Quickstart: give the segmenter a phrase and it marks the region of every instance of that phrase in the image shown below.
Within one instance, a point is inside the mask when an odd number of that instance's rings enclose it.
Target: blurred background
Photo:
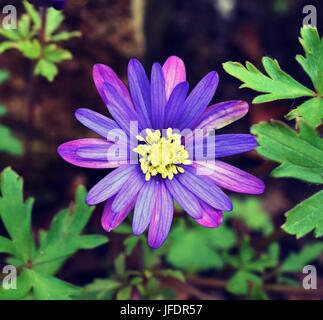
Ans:
[[[78,168],[64,162],[56,153],[57,145],[70,140],[94,136],[91,132],[76,121],[74,111],[80,107],[88,107],[105,115],[107,111],[96,90],[92,78],[92,66],[97,63],[109,64],[126,82],[126,71],[128,60],[133,57],[140,58],[148,71],[154,61],[164,62],[169,55],[179,55],[186,63],[188,79],[192,86],[204,75],[211,70],[216,70],[220,77],[220,83],[214,101],[239,99],[251,102],[256,93],[246,89],[239,89],[240,82],[224,72],[221,64],[227,61],[250,61],[261,69],[261,59],[265,54],[278,59],[282,68],[304,84],[311,85],[294,58],[302,50],[298,40],[299,32],[304,16],[303,7],[308,4],[315,5],[318,12],[318,29],[322,36],[322,1],[284,0],[134,0],[67,0],[64,28],[68,30],[80,30],[83,36],[69,41],[66,47],[74,54],[74,59],[61,64],[58,76],[52,84],[41,78],[37,78],[37,92],[34,96],[35,124],[31,148],[33,153],[28,160],[25,156],[16,157],[5,154],[0,155],[0,169],[9,165],[25,178],[25,194],[36,198],[33,220],[33,229],[46,228],[55,213],[73,200],[77,184],[83,184],[90,188],[108,172]],[[279,241],[283,257],[293,250],[299,250],[305,245],[311,243],[312,235],[299,240],[282,232],[280,227],[284,221],[284,212],[319,189],[292,179],[272,179],[269,174],[276,164],[262,158],[255,151],[241,156],[230,157],[227,161],[263,179],[268,187],[265,194],[260,197],[261,204],[275,227],[270,237],[248,230],[240,220],[229,225],[236,230],[239,239],[250,235],[252,243]],[[27,106],[31,64],[17,52],[9,51],[0,56],[0,68],[10,72],[10,79],[0,87],[0,103],[7,106],[8,114],[2,120],[26,146],[28,122]],[[85,285],[95,278],[108,276],[114,260],[122,248],[123,235],[111,232],[109,244],[92,251],[80,252],[67,262],[58,274],[60,278],[78,285]],[[227,133],[248,133],[251,125],[270,118],[281,119],[293,106],[294,101],[251,105],[249,114],[241,120],[220,131]],[[169,285],[175,293],[174,297],[187,299],[196,298],[231,299],[240,298],[221,289],[221,285],[216,286],[191,283],[192,292],[180,286]],[[277,291],[269,292],[271,299],[316,298],[296,291]],[[102,206],[98,206],[87,229],[88,233],[103,233],[100,222]],[[140,271],[140,253],[139,249],[127,258],[129,268]],[[228,278],[226,271],[208,270],[201,274],[208,278],[221,279]],[[9,3],[16,6],[19,14],[23,9],[20,1],[0,0],[0,7]],[[157,268],[169,268],[168,262],[161,259]],[[317,264],[322,272],[323,258]],[[318,281],[323,286],[323,278]]]

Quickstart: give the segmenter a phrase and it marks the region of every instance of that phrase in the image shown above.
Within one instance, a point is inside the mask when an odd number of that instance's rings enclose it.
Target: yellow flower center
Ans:
[[[140,160],[139,160],[142,171],[145,175],[146,180],[149,181],[151,177],[161,173],[162,178],[173,179],[174,175],[186,171],[179,165],[187,165],[191,164],[188,153],[185,148],[181,143],[181,134],[172,133],[172,128],[167,128],[167,137],[162,137],[160,130],[153,131],[149,129],[145,129],[146,137],[139,135],[136,136],[137,141],[145,142],[132,150],[140,155]]]

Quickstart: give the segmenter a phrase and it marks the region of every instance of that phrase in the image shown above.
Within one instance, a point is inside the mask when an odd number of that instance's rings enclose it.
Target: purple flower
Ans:
[[[93,75],[96,87],[114,120],[88,109],[83,108],[76,111],[76,118],[84,125],[102,137],[76,140],[61,145],[58,149],[59,154],[68,162],[81,167],[103,169],[116,168],[88,192],[87,203],[91,206],[105,201],[102,223],[104,230],[110,231],[120,225],[134,208],[133,233],[138,236],[148,228],[148,244],[154,248],[160,247],[166,239],[172,223],[175,199],[184,210],[200,225],[211,228],[217,228],[222,222],[222,211],[232,211],[232,204],[229,198],[220,188],[247,194],[261,194],[264,190],[264,183],[256,177],[217,159],[249,151],[257,146],[255,137],[249,134],[231,134],[209,135],[209,130],[219,129],[243,117],[248,111],[248,104],[242,101],[232,101],[209,105],[218,85],[218,76],[216,72],[209,72],[189,94],[184,62],[177,57],[173,56],[168,58],[163,66],[155,62],[152,68],[150,82],[139,60],[133,59],[129,62],[128,70],[129,90],[109,66],[101,65],[94,65]],[[132,123],[137,124],[139,133],[133,132]]]
[[[60,10],[64,9],[65,5],[67,0],[28,0],[30,3],[36,6],[49,7],[53,7],[58,10]]]

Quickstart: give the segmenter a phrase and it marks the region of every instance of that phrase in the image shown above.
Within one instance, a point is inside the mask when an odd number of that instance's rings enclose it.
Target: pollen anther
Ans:
[[[140,135],[136,136],[137,141],[145,142],[132,150],[140,155],[140,160],[139,160],[141,169],[145,176],[146,181],[150,181],[151,177],[160,174],[165,179],[173,179],[174,175],[185,172],[184,168],[180,165],[187,165],[191,164],[191,160],[189,160],[189,155],[185,147],[181,143],[181,134],[173,133],[171,128],[167,128],[167,137],[162,137],[160,130],[153,131],[150,129],[145,129],[146,136]]]

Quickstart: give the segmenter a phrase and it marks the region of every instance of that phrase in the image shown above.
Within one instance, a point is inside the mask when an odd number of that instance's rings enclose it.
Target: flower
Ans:
[[[249,151],[258,146],[255,137],[249,134],[231,134],[209,135],[210,130],[219,129],[243,117],[248,111],[248,104],[242,101],[232,101],[219,103],[209,106],[218,85],[218,76],[216,72],[209,72],[188,95],[185,65],[180,58],[171,55],[162,67],[159,63],[153,64],[150,82],[140,61],[134,59],[130,60],[128,68],[129,90],[110,67],[100,64],[94,66],[93,74],[96,87],[114,120],[88,109],[83,108],[76,110],[76,118],[84,125],[104,138],[81,139],[62,144],[58,149],[58,153],[68,162],[81,167],[101,169],[116,168],[90,190],[87,196],[87,204],[94,205],[105,202],[102,223],[104,229],[109,232],[120,225],[134,208],[133,233],[138,236],[148,228],[148,244],[153,248],[159,248],[166,239],[172,223],[174,208],[174,200],[200,225],[211,228],[217,228],[222,222],[223,211],[232,211],[232,202],[221,188],[248,194],[261,194],[264,190],[264,185],[261,180],[241,170],[217,159],[224,157]],[[133,132],[132,123],[137,124],[141,134]]]
[[[66,0],[28,0],[30,3],[36,6],[49,7],[53,7],[58,10],[63,10],[65,6],[66,2]]]

